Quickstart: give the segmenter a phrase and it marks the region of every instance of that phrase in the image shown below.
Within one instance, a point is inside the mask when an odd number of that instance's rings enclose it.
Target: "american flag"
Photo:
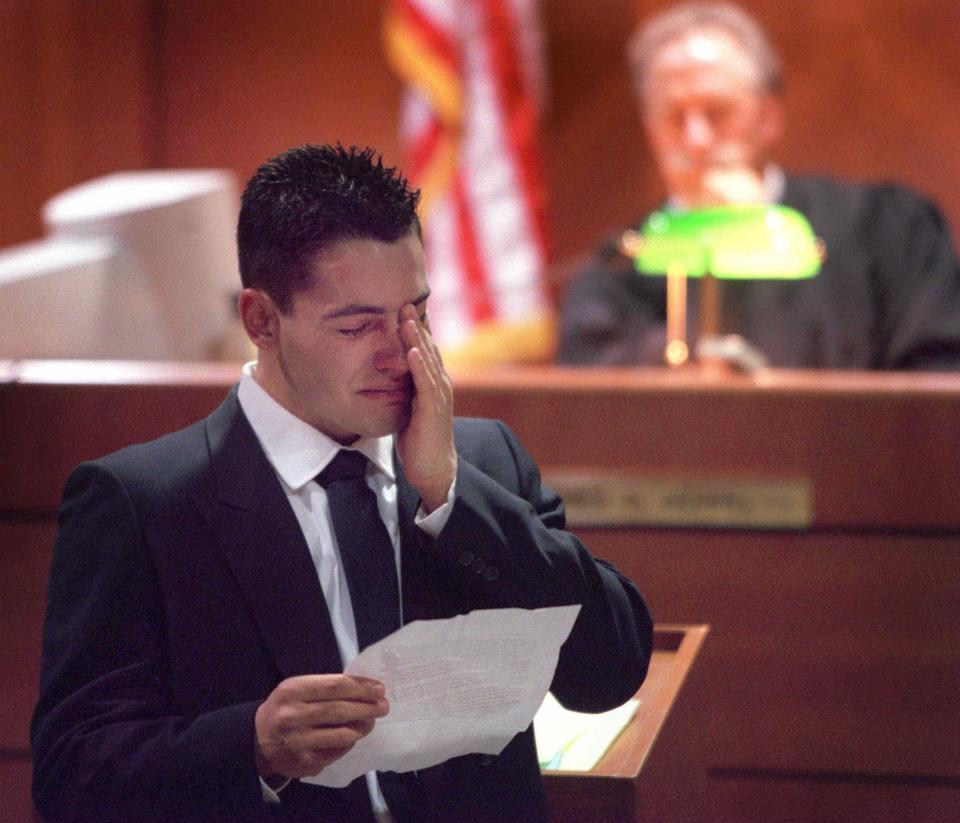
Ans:
[[[536,0],[390,0],[385,20],[385,39],[388,58],[405,83],[401,117],[402,137],[408,152],[403,172],[422,190],[421,212],[431,292],[430,316],[432,327],[448,365],[548,359],[553,350],[553,319],[546,283],[547,246],[546,205],[538,137],[539,117],[544,88],[542,50]]]

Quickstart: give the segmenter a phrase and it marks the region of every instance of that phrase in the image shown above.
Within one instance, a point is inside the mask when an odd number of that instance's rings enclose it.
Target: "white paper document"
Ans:
[[[470,753],[499,754],[514,735],[526,728],[532,721],[552,681],[561,645],[569,635],[580,609],[579,605],[526,610],[517,608],[481,610],[448,619],[413,622],[367,648],[345,668],[345,673],[376,678],[384,684],[390,707],[389,715],[377,720],[374,729],[341,758],[305,781],[331,787],[343,787],[359,776],[371,770],[403,772],[430,767],[451,758]]]

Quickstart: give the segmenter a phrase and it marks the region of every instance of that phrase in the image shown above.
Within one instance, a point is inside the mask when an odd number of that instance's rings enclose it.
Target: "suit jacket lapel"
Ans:
[[[235,386],[221,406],[206,421],[216,499],[208,516],[220,548],[236,578],[284,678],[298,674],[342,671],[341,660],[317,573],[299,525],[283,489],[238,404]]]

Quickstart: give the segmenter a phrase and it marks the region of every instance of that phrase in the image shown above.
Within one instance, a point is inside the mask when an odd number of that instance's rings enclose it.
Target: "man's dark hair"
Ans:
[[[319,253],[346,239],[367,239],[393,243],[407,236],[411,230],[421,233],[417,209],[419,194],[394,167],[386,167],[376,150],[338,145],[306,145],[293,148],[265,162],[249,181],[242,196],[237,235],[240,274],[243,286],[263,289],[283,312],[289,312],[294,294],[310,285],[311,267]]]

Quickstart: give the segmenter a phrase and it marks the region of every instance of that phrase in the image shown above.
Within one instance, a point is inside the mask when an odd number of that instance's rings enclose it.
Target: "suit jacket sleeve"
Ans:
[[[456,497],[449,521],[435,541],[423,541],[437,575],[434,591],[458,592],[457,601],[473,608],[517,607],[532,608],[579,603],[582,608],[569,638],[563,646],[551,690],[563,705],[581,711],[602,711],[623,703],[635,693],[645,676],[651,652],[653,622],[636,586],[610,565],[591,556],[580,540],[565,530],[565,515],[559,496],[541,484],[536,465],[512,432],[504,424],[485,421],[460,421],[458,435],[460,458]],[[471,448],[471,444],[483,441],[483,448]]]
[[[603,245],[597,253],[568,285],[561,305],[558,362],[568,365],[600,365],[613,366],[662,364],[665,342],[665,282],[663,278],[637,276],[631,261],[611,241]]]
[[[876,332],[880,367],[890,369],[955,370],[960,367],[960,267],[948,226],[938,208],[924,197],[897,185],[876,186],[861,229],[864,245],[872,251],[876,262],[875,285],[880,306]]]
[[[164,819],[165,814],[177,815],[174,806],[199,812],[213,787],[217,787],[221,807],[226,796],[247,804],[260,798],[252,733],[256,702],[232,705],[195,717],[177,713],[169,689],[169,663],[164,647],[164,618],[157,576],[146,551],[136,509],[126,488],[109,469],[90,463],[80,467],[70,476],[65,490],[50,579],[39,699],[31,730],[34,765],[34,800],[49,820]]]

